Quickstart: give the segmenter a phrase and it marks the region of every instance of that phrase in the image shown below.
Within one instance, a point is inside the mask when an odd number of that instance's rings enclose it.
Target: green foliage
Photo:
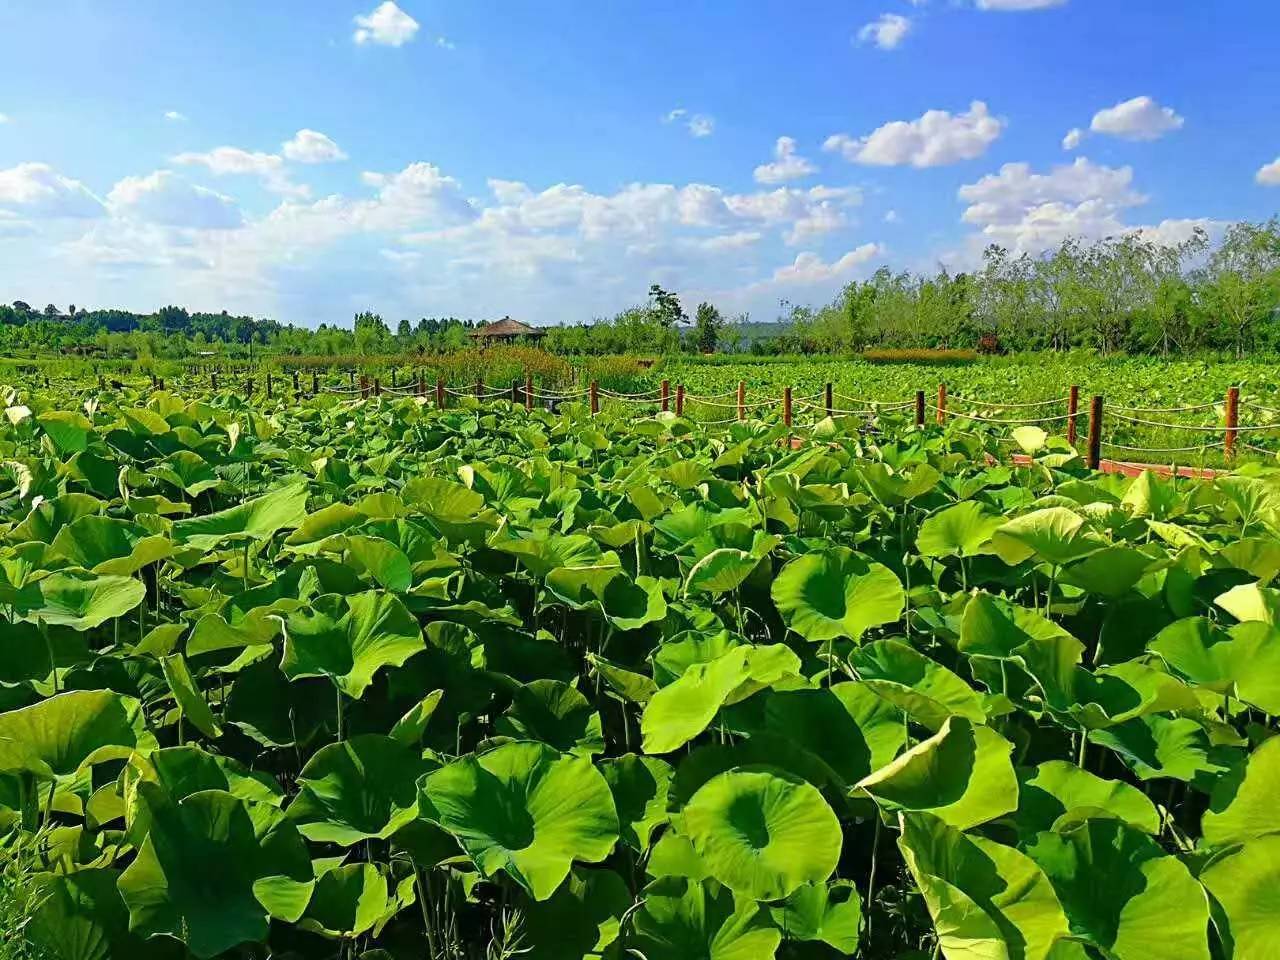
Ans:
[[[112,398],[40,394],[9,404],[0,423],[0,937],[2,960],[294,956],[653,960],[940,956],[952,960],[1251,960],[1269,955],[1277,933],[1280,615],[1280,471],[1255,464],[1209,481],[1092,475],[1054,434],[1024,444],[1032,464],[1012,470],[997,436],[960,419],[921,429],[893,410],[824,420],[811,443],[764,415],[716,429],[651,408],[526,410],[505,400],[321,397],[263,407],[229,394]]]

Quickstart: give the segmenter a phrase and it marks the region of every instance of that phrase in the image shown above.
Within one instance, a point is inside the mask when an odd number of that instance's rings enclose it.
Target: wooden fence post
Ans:
[[[380,379],[375,377],[373,380],[373,396],[380,397],[382,392]]]
[[[685,390],[683,384],[678,384],[676,390],[676,399],[675,412],[677,416],[683,416],[684,408],[684,400]]]
[[[311,391],[313,397],[319,394],[319,387],[318,372],[313,371],[312,378],[312,382]]]
[[[1069,388],[1068,401],[1067,439],[1070,445],[1075,447],[1078,437],[1078,427],[1077,420],[1079,400],[1079,385],[1073,384]]]
[[[834,408],[833,397],[833,383],[827,382],[825,386],[825,411],[827,417],[832,417]]]
[[[219,387],[218,374],[215,369],[210,375],[211,379],[211,387],[214,392],[217,392]]]
[[[483,399],[484,389],[483,381],[481,376],[478,376],[475,388],[477,403]]]
[[[435,391],[436,405],[438,409],[444,409],[445,405],[445,385],[443,377],[438,377],[436,383]]]
[[[397,369],[393,366],[391,370],[391,388],[398,388],[397,377]]]
[[[925,422],[925,392],[922,390],[917,390],[915,397],[915,425],[918,427],[923,427]]]
[[[252,397],[254,383],[252,378],[246,378],[244,385],[245,399],[248,400]]]
[[[518,379],[513,379],[511,387],[511,395],[510,397],[512,404],[519,404],[519,394],[520,388]]]
[[[272,399],[273,395],[273,376],[268,372],[265,379],[266,388],[266,392],[265,394],[267,399]]]
[[[737,419],[742,422],[746,417],[745,410],[745,381],[739,380],[737,390]]]
[[[300,377],[299,372],[295,369],[292,373],[292,377],[293,389],[296,396],[300,394]]]
[[[598,381],[593,379],[590,383],[589,387],[590,405],[590,411],[593,416],[599,413],[599,394]]]
[[[361,398],[366,400],[369,396],[369,391],[370,389],[367,375],[360,375],[360,383],[359,385]]]
[[[936,419],[937,424],[942,425],[946,422],[947,416],[946,412],[947,406],[947,388],[945,383],[940,383],[938,387]]]
[[[1225,412],[1226,428],[1224,440],[1224,448],[1226,457],[1230,460],[1234,456],[1237,437],[1239,397],[1239,390],[1238,386],[1232,386],[1227,391]]]
[[[670,407],[670,385],[669,380],[665,379],[661,381],[661,412],[668,412]]]
[[[792,387],[787,385],[784,389],[783,400],[783,415],[784,425],[789,428],[792,426]]]
[[[1089,469],[1094,470],[1099,469],[1101,457],[1101,446],[1103,407],[1103,397],[1095,394],[1091,399],[1088,439],[1087,458],[1086,463]]]
[[[354,369],[349,371],[349,384],[352,388],[356,386],[356,374]]]
[[[531,372],[526,371],[524,393],[525,391],[525,405],[527,411],[532,411],[534,407],[533,380]]]

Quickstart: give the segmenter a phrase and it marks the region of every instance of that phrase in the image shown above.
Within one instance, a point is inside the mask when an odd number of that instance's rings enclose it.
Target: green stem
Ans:
[[[875,814],[875,827],[869,875],[866,904],[867,932],[868,939],[870,938],[872,925],[872,918],[874,914],[874,898],[876,878],[877,857],[882,828],[882,820],[878,809]]]

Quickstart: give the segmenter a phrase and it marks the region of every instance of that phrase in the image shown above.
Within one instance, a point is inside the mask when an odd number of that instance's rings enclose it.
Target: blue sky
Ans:
[[[238,0],[176,4],[154,0],[8,0],[0,15],[0,300],[151,309],[165,303],[241,311],[312,326],[373,308],[392,321],[426,315],[515,316],[542,323],[586,321],[640,301],[652,281],[678,291],[690,309],[702,298],[762,320],[777,316],[779,302],[818,303],[883,263],[897,268],[972,267],[987,242],[1035,252],[1073,235],[1087,238],[1140,229],[1164,241],[1280,211],[1280,5],[1268,0],[895,0],[829,2],[587,2],[503,0]]]

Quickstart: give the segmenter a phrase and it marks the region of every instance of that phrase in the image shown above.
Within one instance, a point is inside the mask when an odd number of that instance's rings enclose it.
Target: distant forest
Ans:
[[[867,280],[849,282],[828,305],[813,307],[781,302],[778,317],[767,322],[725,315],[715,304],[703,302],[689,315],[677,294],[654,284],[646,300],[611,317],[547,327],[540,346],[557,354],[658,354],[678,352],[852,353],[871,348],[953,348],[993,352],[1090,348],[1102,352],[1170,354],[1203,351],[1280,352],[1280,217],[1264,223],[1234,223],[1215,242],[1201,229],[1178,245],[1162,245],[1138,233],[1087,243],[1071,239],[1042,255],[1017,254],[998,246],[987,247],[978,270],[955,273],[942,268],[930,275],[881,269]],[[206,354],[241,356],[257,350],[290,355],[344,355],[450,351],[466,346],[469,332],[484,321],[456,317],[385,320],[375,312],[358,313],[350,327],[323,324],[314,329],[229,313],[200,313],[169,305],[149,315],[114,309],[38,308],[21,301],[0,306],[0,352],[25,354],[52,350],[99,356],[191,357]]]

